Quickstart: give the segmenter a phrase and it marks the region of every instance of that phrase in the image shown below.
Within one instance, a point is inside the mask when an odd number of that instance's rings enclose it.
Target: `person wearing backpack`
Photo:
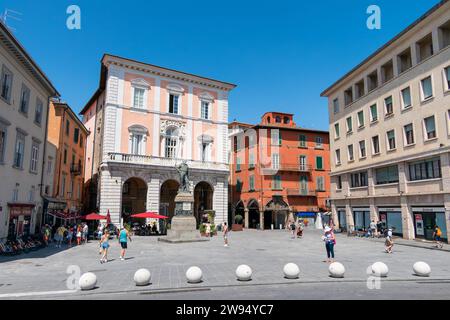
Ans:
[[[434,230],[433,237],[436,243],[436,247],[439,248],[443,248],[443,244],[441,239],[442,233],[441,229],[436,225]]]
[[[327,254],[327,263],[331,263],[334,262],[335,255],[334,251],[334,247],[336,244],[336,239],[333,230],[328,226],[327,226],[324,231],[325,233],[323,237],[322,238],[325,243]]]

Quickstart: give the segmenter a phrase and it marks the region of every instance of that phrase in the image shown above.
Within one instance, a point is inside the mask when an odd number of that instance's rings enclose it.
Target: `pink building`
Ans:
[[[81,112],[84,124],[91,133],[87,142],[85,189],[87,209],[98,210],[104,215],[109,209],[113,223],[132,222],[130,215],[147,211],[153,211],[172,217],[174,213],[174,199],[179,187],[178,176],[175,167],[185,159],[190,167],[191,189],[195,196],[194,213],[198,220],[206,210],[214,210],[216,214],[216,224],[227,220],[228,161],[227,156],[228,109],[228,94],[236,85],[119,57],[105,54],[101,62],[101,74],[99,88]]]

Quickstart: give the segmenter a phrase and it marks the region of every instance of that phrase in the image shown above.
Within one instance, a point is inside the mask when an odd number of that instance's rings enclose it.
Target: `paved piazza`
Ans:
[[[181,244],[176,245],[158,242],[156,237],[134,237],[129,246],[126,261],[119,261],[119,244],[112,240],[109,258],[113,260],[106,264],[99,264],[98,242],[91,242],[87,245],[64,250],[51,247],[31,254],[8,258],[0,257],[0,299],[321,299],[325,298],[344,299],[417,299],[421,298],[444,299],[450,297],[450,251],[430,250],[431,245],[427,244],[422,248],[402,245],[396,245],[394,255],[385,254],[382,242],[337,235],[336,259],[345,265],[346,270],[345,279],[334,279],[329,276],[324,245],[321,240],[321,233],[315,230],[307,230],[303,239],[292,239],[287,231],[248,231],[232,232],[230,238],[231,247],[224,249],[222,237],[214,237],[210,242]],[[80,267],[82,273],[92,271],[98,276],[97,289],[88,292],[70,291],[66,284],[68,277],[67,268],[74,265]],[[366,269],[377,260],[386,263],[390,269],[389,277],[381,281],[381,290],[368,290]],[[133,280],[134,271],[145,267],[152,272],[151,286],[135,287]],[[188,284],[185,279],[185,273],[189,266],[199,266],[204,272],[203,282],[199,284]],[[238,282],[235,277],[235,270],[239,264],[249,264],[253,270],[253,280],[249,282]],[[412,266],[416,261],[425,261],[431,266],[432,274],[430,278],[420,278],[413,275]],[[296,280],[288,280],[283,277],[282,268],[289,261],[300,265],[301,277]]]

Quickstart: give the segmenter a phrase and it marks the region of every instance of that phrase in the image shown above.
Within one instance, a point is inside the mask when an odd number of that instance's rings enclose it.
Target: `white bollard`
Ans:
[[[202,270],[198,267],[194,266],[189,268],[186,273],[186,276],[188,283],[200,283],[202,280]]]
[[[389,272],[388,266],[382,262],[376,262],[371,266],[372,272],[375,276],[382,277],[387,277],[387,276]]]
[[[427,263],[419,261],[420,262],[416,262],[413,266],[414,273],[418,276],[425,277],[429,277],[431,273],[431,269],[429,265]]]
[[[146,286],[150,284],[151,276],[151,274],[149,270],[145,269],[140,269],[135,273],[134,278],[134,279],[136,286]]]
[[[236,270],[236,275],[238,280],[241,281],[250,281],[252,277],[252,269],[247,265],[240,265]]]
[[[345,268],[341,263],[337,262],[333,262],[329,267],[329,272],[331,277],[336,278],[344,278],[345,270]]]
[[[89,272],[82,275],[79,280],[79,286],[81,290],[85,291],[89,290],[93,290],[96,286],[97,282],[97,278],[95,274]]]
[[[284,266],[283,271],[285,278],[290,279],[298,279],[300,274],[300,270],[298,266],[296,264],[292,263],[289,263]]]

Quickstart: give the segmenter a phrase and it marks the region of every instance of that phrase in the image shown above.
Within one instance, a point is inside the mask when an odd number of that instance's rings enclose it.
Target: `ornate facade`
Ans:
[[[102,61],[102,71],[100,87],[82,111],[85,126],[92,132],[88,140],[86,166],[87,175],[85,180],[89,182],[86,192],[90,193],[90,205],[95,204],[98,211],[102,213],[110,212],[113,223],[131,222],[130,215],[144,211],[158,212],[172,217],[174,213],[173,199],[179,184],[175,166],[184,161],[188,163],[190,170],[191,189],[197,202],[194,206],[194,213],[198,219],[205,210],[215,210],[217,224],[227,220],[227,200],[228,184],[227,145],[228,94],[235,86],[230,84],[160,67],[109,55],[105,55]]]

